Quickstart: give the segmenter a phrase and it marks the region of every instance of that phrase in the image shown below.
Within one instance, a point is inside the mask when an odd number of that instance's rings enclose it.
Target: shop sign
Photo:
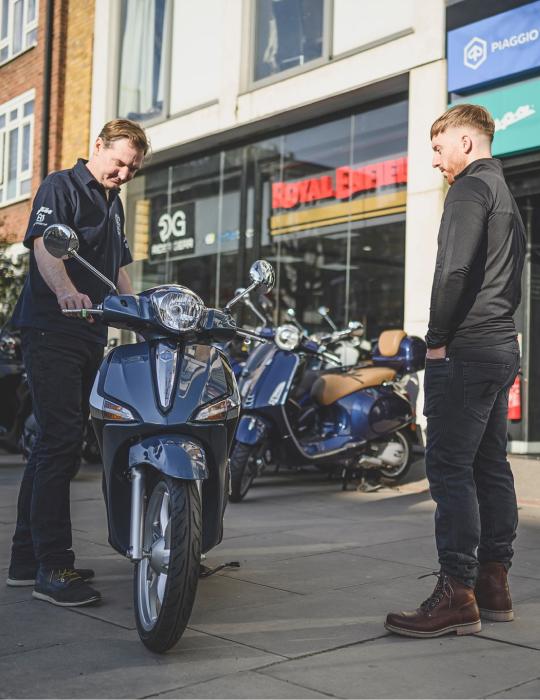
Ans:
[[[540,148],[540,79],[535,79],[516,84],[503,88],[483,92],[455,101],[454,104],[465,102],[484,106],[493,116],[495,123],[495,135],[492,148],[493,155],[499,156],[536,148]]]
[[[394,159],[373,163],[357,168],[345,166],[336,169],[334,175],[324,175],[319,177],[289,182],[273,182],[272,187],[272,209],[290,209],[302,204],[306,204],[328,199],[345,200],[361,192],[365,192],[385,186],[403,184],[407,182],[407,157]]]
[[[468,25],[449,32],[447,36],[448,58],[448,92],[456,92],[540,67],[540,0]]]
[[[194,222],[194,202],[179,205],[171,211],[162,213],[157,220],[157,225],[153,226],[150,247],[150,258],[154,259],[161,256],[167,255],[175,257],[195,253]]]

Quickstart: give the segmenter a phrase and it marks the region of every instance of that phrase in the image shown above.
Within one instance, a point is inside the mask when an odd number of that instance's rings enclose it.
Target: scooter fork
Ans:
[[[132,484],[131,495],[130,545],[128,556],[132,562],[136,562],[141,561],[144,555],[143,550],[144,499],[145,493],[145,477],[143,468],[140,466],[134,466],[130,471],[130,476]]]

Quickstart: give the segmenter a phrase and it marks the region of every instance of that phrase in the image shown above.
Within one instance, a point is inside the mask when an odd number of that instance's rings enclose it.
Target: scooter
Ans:
[[[48,226],[43,237],[46,250],[56,258],[73,257],[100,278],[111,290],[102,303],[91,309],[65,310],[64,314],[95,315],[108,325],[133,331],[144,337],[144,342],[116,347],[104,358],[91,392],[90,410],[102,457],[104,472],[103,486],[111,547],[134,563],[134,609],[138,633],[145,646],[156,652],[166,652],[180,639],[189,620],[196,594],[201,556],[221,541],[229,483],[229,453],[238,419],[240,401],[235,379],[226,355],[212,344],[232,339],[237,335],[259,337],[237,327],[229,310],[243,297],[236,295],[222,310],[207,308],[196,294],[181,285],[162,285],[135,295],[120,295],[115,285],[77,254],[78,238],[67,225]],[[245,293],[257,288],[272,289],[275,272],[267,261],[256,261],[250,270],[251,282]]]
[[[329,372],[324,366],[332,357],[311,339],[307,338],[293,325],[285,324],[276,330],[273,344],[259,346],[248,359],[239,387],[242,400],[242,411],[231,456],[231,501],[238,502],[245,497],[254,480],[267,467],[275,463],[291,468],[310,465],[341,473],[344,489],[355,474],[371,469],[396,482],[404,478],[412,462],[412,444],[416,433],[415,411],[406,389],[410,374],[424,368],[426,349],[424,341],[400,331],[386,331],[382,333],[372,354],[370,366]]]
[[[20,334],[9,330],[5,325],[0,331],[0,395],[3,399],[0,403],[0,447],[11,453],[16,453],[20,451],[20,440],[25,421],[31,410],[31,399],[24,368],[20,343]]]

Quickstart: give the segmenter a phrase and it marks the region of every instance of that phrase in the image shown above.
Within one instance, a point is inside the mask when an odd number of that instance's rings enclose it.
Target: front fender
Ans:
[[[260,444],[270,431],[270,427],[268,423],[259,416],[251,415],[243,415],[240,419],[235,436],[235,440],[240,443],[253,446]]]
[[[131,446],[129,452],[129,468],[146,463],[157,470],[172,477],[189,480],[200,480],[208,478],[208,470],[204,451],[199,443],[193,440],[182,436],[174,435],[149,437],[136,444]]]

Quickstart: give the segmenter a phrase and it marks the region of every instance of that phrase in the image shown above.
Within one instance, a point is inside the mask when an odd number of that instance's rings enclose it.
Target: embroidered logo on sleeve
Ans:
[[[115,216],[116,232],[119,238],[121,237],[122,233],[121,219],[119,215],[120,214],[115,214]]]
[[[40,225],[45,226],[46,224],[45,220],[46,216],[53,214],[53,210],[42,205],[38,211],[36,217],[36,222],[35,220],[36,225]]]

